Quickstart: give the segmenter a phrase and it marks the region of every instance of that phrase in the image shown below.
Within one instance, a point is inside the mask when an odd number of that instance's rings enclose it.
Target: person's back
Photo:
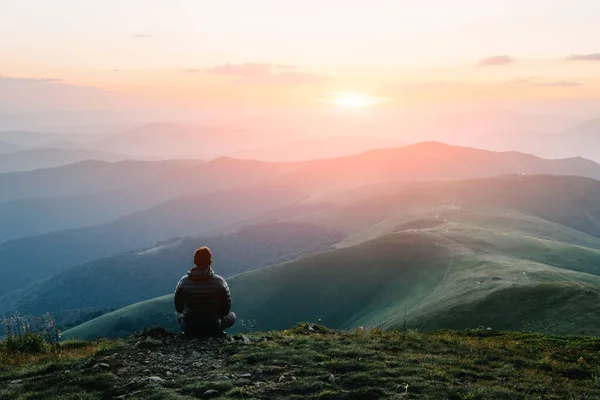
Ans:
[[[235,322],[236,316],[231,310],[231,297],[227,283],[221,276],[214,274],[212,267],[212,254],[208,248],[202,247],[196,251],[194,258],[195,268],[190,269],[187,275],[182,277],[176,288],[174,301],[177,314],[177,319],[185,334],[197,336],[213,336],[221,334],[223,330],[232,326]]]

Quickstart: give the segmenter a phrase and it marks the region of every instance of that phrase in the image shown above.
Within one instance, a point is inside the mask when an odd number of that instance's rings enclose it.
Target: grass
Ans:
[[[0,342],[0,399],[56,399],[60,400],[81,399],[95,399],[102,398],[115,380],[114,374],[95,372],[79,372],[84,366],[89,365],[95,358],[100,356],[116,346],[118,342],[102,341],[93,342],[79,341],[67,341],[62,343],[60,350],[50,349],[35,353],[20,353],[8,352]]]
[[[538,332],[562,334],[600,334],[600,275],[600,240],[582,232],[531,216],[509,211],[449,211],[436,217],[441,223],[412,228],[410,221],[399,225],[400,231],[357,245],[326,252],[235,276],[229,280],[233,298],[233,307],[240,319],[255,320],[260,330],[283,329],[304,320],[320,321],[334,328],[351,329],[357,326],[429,330],[444,329],[472,329],[483,325],[502,330],[533,330]],[[176,329],[171,295],[135,304],[88,322],[66,332],[64,337],[88,339],[107,336],[125,336],[147,325],[156,325]]]
[[[250,346],[237,343],[218,345],[222,360],[217,369],[182,375],[159,386],[137,386],[129,398],[152,399],[186,399],[203,397],[207,390],[217,390],[221,399],[365,399],[398,398],[463,400],[468,399],[512,400],[517,399],[598,399],[600,395],[600,338],[485,331],[441,331],[425,333],[372,330],[357,330],[349,332],[322,330],[310,331],[304,323],[294,329],[249,335],[254,341]],[[16,367],[2,367],[0,377],[0,398],[12,398],[17,393],[23,393],[22,398],[96,399],[116,395],[115,387],[120,387],[132,377],[116,375],[114,370],[92,369],[93,360],[77,359],[48,362],[39,360]],[[220,383],[210,378],[216,375],[228,375],[232,379]],[[2,384],[13,379],[24,379],[23,384],[6,386]],[[130,342],[114,345],[123,347],[116,355],[127,351]],[[240,378],[250,373],[251,378]],[[91,358],[98,358],[97,352]]]

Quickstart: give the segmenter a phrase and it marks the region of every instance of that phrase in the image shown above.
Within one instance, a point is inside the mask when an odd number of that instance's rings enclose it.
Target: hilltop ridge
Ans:
[[[494,399],[597,399],[600,395],[600,388],[597,377],[600,372],[600,339],[500,332],[485,329],[459,332],[443,331],[428,333],[371,330],[333,331],[322,326],[305,323],[288,330],[230,336],[207,341],[176,336],[160,329],[151,329],[126,340],[115,342],[68,342],[63,345],[62,356],[48,354],[26,359],[5,357],[0,346],[0,398],[105,399],[177,399],[206,398],[239,399],[326,399],[338,400],[419,398],[435,400]]]

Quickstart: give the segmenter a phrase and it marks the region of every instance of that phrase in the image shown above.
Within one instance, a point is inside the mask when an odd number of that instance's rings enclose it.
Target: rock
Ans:
[[[278,383],[282,383],[285,379],[285,376],[283,375],[281,375],[278,380]]]
[[[151,374],[151,371],[148,369],[146,369],[141,372],[144,374]]]
[[[165,382],[165,380],[157,376],[149,376],[151,377],[147,377],[145,380],[151,383],[161,383]]]
[[[196,351],[192,351],[191,356],[195,358],[201,357],[203,355],[200,352]]]
[[[334,375],[332,374],[331,374],[328,379],[328,382],[333,385],[336,383],[336,379]]]
[[[315,330],[313,326],[312,325],[308,325],[308,331],[311,332],[315,332]]]
[[[409,384],[405,383],[402,383],[396,387],[396,391],[400,393],[400,396],[404,396],[408,395],[408,392]]]
[[[252,343],[251,339],[247,336],[245,335],[241,335],[241,341],[245,344],[250,344]]]
[[[291,381],[296,382],[297,380],[298,379],[294,376],[291,376]]]
[[[203,397],[209,398],[211,397],[215,397],[219,396],[219,392],[213,389],[211,389],[204,392]]]
[[[92,367],[95,369],[102,368],[108,369],[106,368],[110,368],[110,365],[106,363],[98,363]]]
[[[173,375],[174,374],[170,371],[167,371],[166,374],[166,376],[170,376],[169,377]]]
[[[10,381],[10,384],[17,385],[15,384],[20,384],[24,381],[21,379],[18,379]]]
[[[197,368],[202,367],[203,363],[201,362],[194,362],[192,365],[192,366]]]
[[[252,376],[252,374],[248,373],[244,373],[246,374],[242,374],[237,377],[241,378],[251,378]]]
[[[228,376],[224,375],[219,375],[215,377],[214,376],[213,381],[230,381],[230,378]]]
[[[155,348],[163,346],[163,342],[159,340],[150,338],[146,338],[148,339],[138,341],[135,345],[136,348],[144,349],[148,349]]]

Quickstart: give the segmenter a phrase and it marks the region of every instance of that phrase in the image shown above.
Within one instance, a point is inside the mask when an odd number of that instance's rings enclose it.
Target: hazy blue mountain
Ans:
[[[231,154],[234,158],[281,162],[282,161],[306,161],[319,159],[341,157],[364,152],[370,150],[376,149],[398,147],[402,145],[402,141],[395,139],[378,137],[341,136],[337,137],[322,137],[291,142],[263,148],[241,151]]]
[[[124,152],[138,156],[144,156],[174,158],[187,157],[214,158],[248,146],[251,141],[246,131],[239,129],[226,129],[214,127],[199,126],[169,123],[151,123],[123,132],[103,138],[93,144],[94,148],[105,151],[116,152]]]
[[[62,166],[88,160],[96,160],[114,162],[132,158],[129,156],[113,153],[109,153],[91,150],[72,149],[41,148],[39,149],[32,149],[24,150],[7,154],[0,154],[0,173],[12,171],[25,171]]]
[[[238,230],[214,236],[192,236],[168,241],[151,248],[108,257],[66,270],[23,290],[12,292],[0,298],[0,314],[16,310],[22,313],[38,315],[50,311],[62,321],[69,313],[64,310],[84,309],[88,310],[120,307],[172,292],[176,283],[193,265],[191,261],[195,250],[202,245],[209,246],[214,253],[213,266],[218,274],[227,277],[239,273],[329,249],[334,244],[343,238],[343,233],[326,227],[302,223],[267,223],[246,226]]]
[[[169,171],[178,170],[186,165],[199,163],[181,160],[157,162],[141,161],[124,161],[116,163],[112,163],[101,161],[87,161],[60,167],[33,171],[4,173],[0,175],[0,202],[8,201],[26,198],[45,197],[64,197],[104,192],[144,184],[156,179]]]
[[[0,155],[2,154],[13,153],[19,151],[25,150],[25,147],[19,145],[4,141],[0,141]]]
[[[168,200],[195,193],[209,193],[239,185],[247,185],[265,180],[278,174],[280,165],[228,159],[219,159],[209,162],[192,161],[138,162],[129,161],[116,163],[87,162],[65,167],[22,173],[0,174],[0,186],[8,189],[0,194],[0,220],[0,242],[10,239],[109,222],[116,218],[157,205]]]
[[[103,137],[103,135],[95,134],[80,134],[51,132],[40,132],[20,130],[12,130],[10,131],[0,131],[0,141],[4,141],[23,146],[30,147],[48,146],[49,144],[64,143],[68,146],[76,143],[82,148],[81,144],[87,143],[91,143],[98,140]]]
[[[131,214],[106,224],[77,229],[54,232],[48,234],[13,240],[0,244],[0,293],[5,293],[49,276],[61,270],[106,256],[152,245],[159,241],[181,235],[209,232],[227,224],[262,214],[269,210],[283,205],[300,201],[307,196],[294,190],[274,187],[248,187],[198,195],[191,195],[167,202],[147,210]]]

